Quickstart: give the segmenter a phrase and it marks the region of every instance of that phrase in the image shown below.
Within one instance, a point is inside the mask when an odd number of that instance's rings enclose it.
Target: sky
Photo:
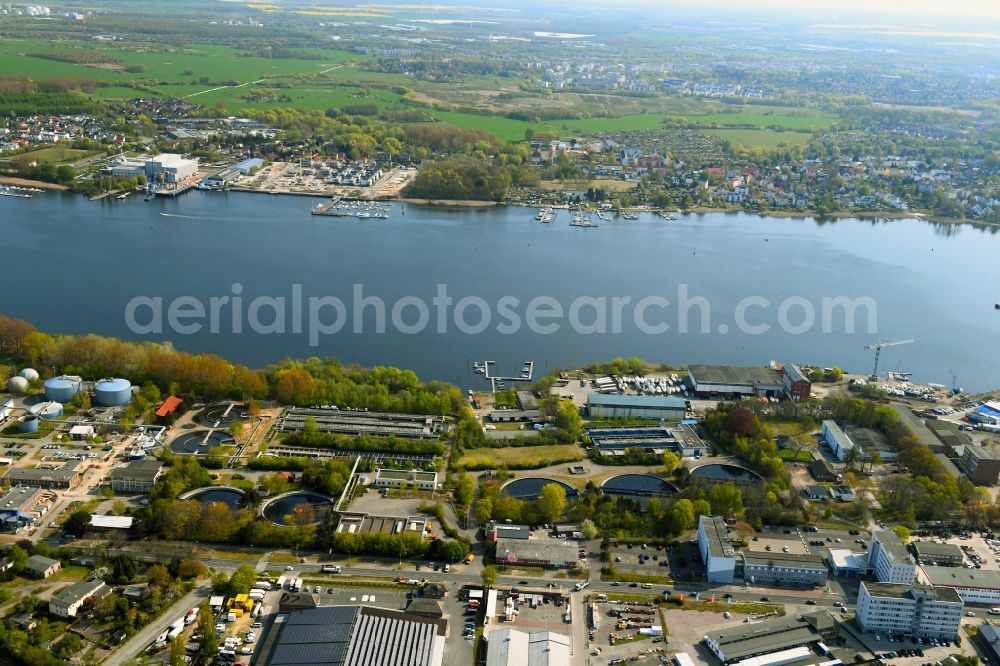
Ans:
[[[756,7],[772,9],[788,9],[797,11],[812,10],[849,13],[868,13],[884,15],[896,14],[909,18],[920,16],[962,17],[979,18],[1000,18],[1000,0],[753,0],[709,0],[708,4],[729,6],[743,10],[750,10]],[[643,4],[661,4],[654,0],[641,0]]]

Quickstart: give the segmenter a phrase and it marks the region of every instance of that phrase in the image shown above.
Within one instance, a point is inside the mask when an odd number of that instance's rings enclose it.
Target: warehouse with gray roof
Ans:
[[[447,621],[395,610],[361,606],[329,606],[278,614],[272,626],[276,638],[267,640],[256,662],[264,666],[367,666],[374,663],[383,666],[441,666],[444,652]]]
[[[780,651],[788,648],[808,645],[823,638],[813,624],[802,617],[784,617],[738,625],[707,633],[702,641],[723,664],[739,661],[748,658]]]

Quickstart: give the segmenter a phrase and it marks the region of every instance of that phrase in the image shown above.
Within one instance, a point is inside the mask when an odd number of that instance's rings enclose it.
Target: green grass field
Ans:
[[[713,135],[725,140],[748,147],[760,146],[766,148],[777,148],[780,144],[795,145],[806,145],[813,135],[804,132],[786,131],[785,132],[759,129],[707,129],[703,131],[707,134]]]
[[[86,150],[74,149],[59,145],[50,148],[46,148],[19,155],[17,159],[27,159],[41,163],[47,163],[58,164],[66,162],[78,160],[95,153]]]
[[[459,101],[453,93],[492,90],[510,83],[489,77],[472,77],[457,84],[420,83],[402,74],[365,71],[356,66],[367,58],[333,48],[311,48],[301,52],[321,59],[301,58],[273,59],[242,55],[246,52],[229,46],[196,44],[171,52],[144,52],[138,46],[125,43],[88,43],[82,47],[74,42],[51,43],[41,40],[7,40],[0,43],[0,70],[25,74],[37,80],[58,77],[87,77],[106,84],[89,95],[94,99],[149,97],[151,92],[114,84],[127,82],[142,83],[163,96],[186,97],[209,108],[221,104],[231,113],[249,109],[262,110],[282,106],[322,111],[355,103],[373,103],[383,108],[428,108],[404,101],[398,93],[371,85],[412,87],[434,99]],[[626,114],[621,117],[554,120],[537,123],[498,116],[449,111],[431,111],[439,121],[464,128],[488,130],[504,141],[521,141],[529,128],[537,132],[557,130],[561,136],[608,131],[655,130],[668,118],[682,118],[698,124],[729,126],[707,132],[746,146],[775,147],[781,143],[804,144],[810,136],[804,132],[828,128],[838,119],[812,110],[748,105],[730,107],[716,101],[662,97],[654,103],[658,112]],[[100,67],[62,62],[25,54],[50,52],[113,55],[122,64]],[[572,108],[575,112],[613,111],[627,99],[611,95],[583,94]],[[246,99],[254,88],[289,96],[290,103]],[[778,133],[764,129],[774,126],[799,132]],[[240,87],[219,87],[228,82],[247,84]],[[125,72],[128,66],[142,67],[140,72]],[[368,94],[362,97],[361,88],[368,87]]]
[[[464,466],[475,466],[483,464],[494,466],[517,464],[532,465],[539,463],[545,460],[561,460],[576,457],[583,458],[583,450],[577,445],[544,445],[536,446],[493,448],[482,448],[468,451],[458,460],[458,464]]]

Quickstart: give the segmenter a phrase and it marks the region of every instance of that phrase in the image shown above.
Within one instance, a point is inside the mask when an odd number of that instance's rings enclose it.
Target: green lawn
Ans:
[[[20,159],[28,159],[42,163],[50,163],[57,164],[81,159],[93,154],[93,151],[69,148],[61,145],[55,146],[34,151],[16,156]]]
[[[707,129],[703,131],[707,134],[713,135],[725,140],[748,147],[760,146],[766,148],[777,148],[780,144],[797,145],[805,145],[812,137],[810,133],[790,131],[785,132],[761,129]]]

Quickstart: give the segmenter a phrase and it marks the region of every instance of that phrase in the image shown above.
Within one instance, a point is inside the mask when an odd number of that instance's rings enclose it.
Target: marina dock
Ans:
[[[380,205],[374,202],[352,201],[346,202],[338,198],[334,198],[328,201],[318,204],[310,210],[313,215],[336,217],[352,217],[360,219],[386,219],[390,216],[388,206]]]

